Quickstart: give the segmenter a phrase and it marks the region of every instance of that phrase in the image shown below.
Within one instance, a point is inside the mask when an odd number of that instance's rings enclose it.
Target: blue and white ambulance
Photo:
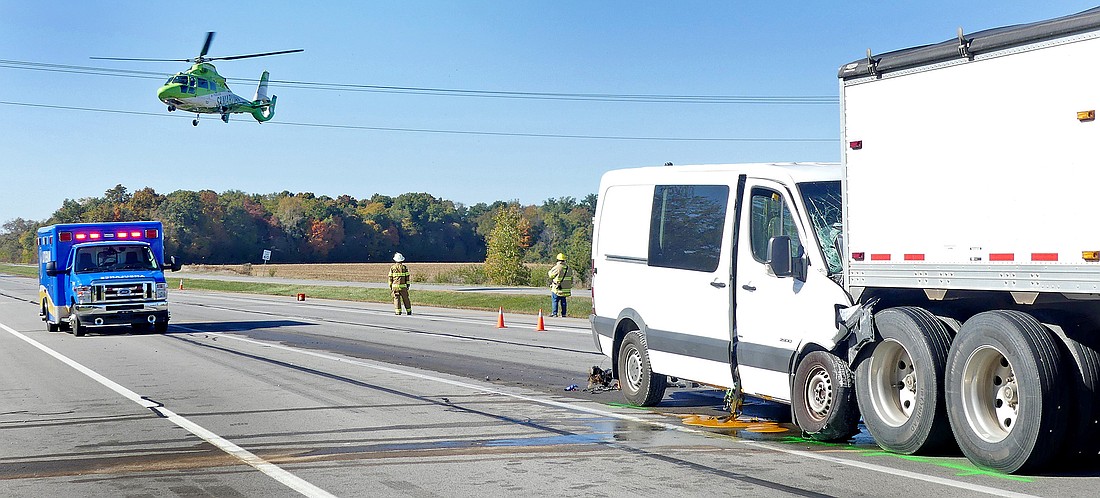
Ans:
[[[128,325],[140,330],[154,330],[159,333],[167,332],[169,318],[167,286],[163,270],[180,270],[173,256],[165,263],[162,223],[155,221],[59,224],[40,228],[37,233],[40,276],[40,313],[49,331],[68,330],[76,336],[83,336],[89,327]]]

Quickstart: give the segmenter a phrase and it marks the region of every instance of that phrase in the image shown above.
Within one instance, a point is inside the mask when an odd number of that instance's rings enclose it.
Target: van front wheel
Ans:
[[[824,351],[814,351],[805,356],[798,364],[795,375],[795,382],[792,394],[792,411],[795,422],[808,438],[821,441],[843,441],[849,439],[858,432],[859,413],[855,397],[853,375],[846,363],[836,356]]]
[[[639,406],[656,406],[663,397],[667,384],[667,378],[663,375],[653,373],[643,339],[637,331],[631,331],[624,337],[619,349],[618,362],[618,372],[621,388],[625,398],[629,403]]]

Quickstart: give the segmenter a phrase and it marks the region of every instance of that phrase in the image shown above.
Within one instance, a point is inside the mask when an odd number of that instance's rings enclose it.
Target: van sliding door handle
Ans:
[[[751,291],[755,291],[757,287],[746,284],[741,286],[744,290]]]
[[[717,288],[723,288],[727,286],[724,282],[714,281],[709,284]]]

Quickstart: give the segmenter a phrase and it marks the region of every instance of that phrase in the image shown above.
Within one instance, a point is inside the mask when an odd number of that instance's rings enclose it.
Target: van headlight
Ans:
[[[75,286],[73,289],[77,304],[87,304],[93,302],[92,295],[92,286]]]
[[[163,300],[167,299],[167,283],[156,283],[155,290],[155,298],[159,300]]]

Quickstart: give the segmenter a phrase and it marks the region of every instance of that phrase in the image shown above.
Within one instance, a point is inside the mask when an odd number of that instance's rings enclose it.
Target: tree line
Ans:
[[[401,252],[412,262],[486,262],[489,238],[499,220],[506,220],[515,230],[516,257],[523,262],[549,262],[558,252],[566,253],[574,267],[587,272],[591,243],[591,223],[597,198],[593,193],[580,200],[570,197],[551,198],[539,205],[521,206],[517,201],[480,203],[468,206],[425,193],[407,193],[393,197],[376,193],[367,200],[345,195],[334,198],[305,193],[250,194],[235,190],[225,192],[180,190],[163,195],[148,187],[133,192],[119,184],[99,197],[68,199],[48,219],[38,221],[19,218],[5,222],[0,233],[0,261],[28,263],[36,261],[36,232],[39,227],[60,223],[155,220],[163,222],[166,254],[174,255],[185,264],[235,264],[259,261],[263,250],[272,250],[272,263],[389,262],[394,252]]]

